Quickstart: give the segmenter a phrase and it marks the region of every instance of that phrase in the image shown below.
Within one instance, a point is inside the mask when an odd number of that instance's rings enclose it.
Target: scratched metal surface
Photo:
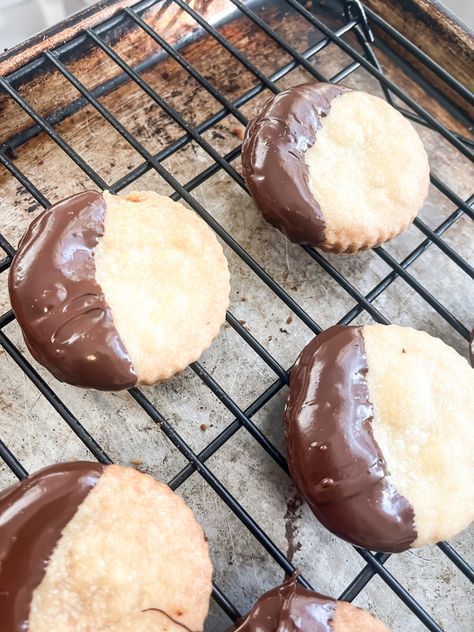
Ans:
[[[242,428],[207,464],[319,591],[338,596],[363,566],[361,557],[349,546],[327,532],[299,500],[290,480]],[[247,194],[226,174],[219,172],[192,193],[323,328],[335,323],[356,304],[349,295],[300,249],[263,221]],[[167,482],[187,463],[127,393],[101,393],[79,390],[60,383],[34,362],[34,366],[116,462],[132,465]],[[263,591],[284,579],[282,571],[196,473],[179,489],[202,522],[209,539],[217,583],[243,613]],[[4,351],[0,352],[0,426],[2,439],[31,472],[54,461],[90,458],[90,454]],[[386,565],[446,630],[473,630],[472,586],[436,547],[427,547],[391,557]],[[232,275],[231,311],[286,369],[312,336],[308,328],[225,246]],[[167,383],[147,388],[145,392],[196,452],[203,449],[233,418],[190,369]],[[275,375],[228,325],[202,359],[202,364],[243,410],[275,380]],[[142,161],[139,155],[88,106],[58,125],[57,129],[110,185]],[[89,179],[42,134],[19,149],[15,162],[52,202],[92,185]],[[181,134],[149,98],[129,82],[101,100],[154,153]],[[474,298],[464,274],[433,245],[409,269],[465,326],[473,326]],[[397,279],[373,304],[391,321],[420,328],[438,336],[466,356],[467,343],[401,279]],[[194,125],[220,109],[220,105],[169,59],[142,75]],[[209,38],[186,47],[185,54],[228,98],[234,98],[256,83],[254,77]],[[465,199],[474,175],[466,160],[435,132],[419,127],[433,171]],[[41,210],[19,184],[0,168],[0,212],[5,235],[15,246],[29,222]],[[369,608],[397,632],[423,630],[422,625],[380,579],[373,579],[354,602]],[[225,26],[221,31],[267,73],[288,62],[289,57],[245,19]],[[365,294],[391,271],[373,251],[353,256],[327,256],[327,260]],[[263,15],[301,51],[318,37],[300,18],[269,7]],[[212,163],[210,158],[193,142],[164,163],[183,184]],[[285,451],[282,424],[286,387],[253,419],[281,451]],[[239,144],[242,128],[230,115],[203,136],[223,154]],[[420,216],[434,228],[455,209],[433,186]],[[444,235],[447,242],[472,263],[472,228],[462,219]],[[312,59],[314,66],[329,78],[349,60],[332,45]],[[398,262],[424,239],[420,231],[413,227],[386,246]],[[94,74],[76,62],[74,69],[87,86],[108,75],[112,62],[94,50]],[[458,125],[384,58],[388,71],[408,89],[452,126]],[[129,188],[171,193],[168,186],[151,170]],[[344,83],[380,95],[380,88],[363,70],[357,70]],[[229,620],[214,603],[205,629],[212,631],[224,630]],[[457,537],[454,544],[468,560],[473,558],[472,530]],[[278,83],[281,88],[311,79],[304,70],[294,70]],[[247,116],[255,114],[268,95],[267,90],[241,109]],[[6,327],[6,333],[28,357],[16,322]],[[36,84],[28,95],[44,105],[48,80]],[[136,61],[137,48],[117,43],[116,47],[130,61]],[[6,274],[0,274],[2,313],[9,307],[6,292]],[[0,487],[15,481],[7,468],[0,464]],[[64,80],[51,75],[57,95]],[[364,311],[354,322],[371,322]],[[232,164],[240,172],[240,159]]]

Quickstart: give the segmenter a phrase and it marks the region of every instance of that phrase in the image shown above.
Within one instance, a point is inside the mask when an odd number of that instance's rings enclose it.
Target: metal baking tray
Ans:
[[[472,255],[472,105],[472,37],[436,4],[422,0],[352,2],[241,2],[237,0],[147,0],[137,3],[121,0],[102,2],[0,56],[0,210],[2,221],[0,352],[0,486],[4,486],[49,463],[80,458],[128,464],[170,483],[190,504],[206,530],[215,567],[213,600],[206,630],[222,630],[267,589],[298,568],[302,583],[369,608],[395,630],[472,630],[472,529],[448,543],[391,556],[353,548],[325,531],[298,497],[287,473],[282,417],[290,368],[301,348],[322,329],[336,323],[394,322],[427,330],[466,355],[474,305]],[[87,187],[113,190],[152,189],[182,200],[209,224],[223,244],[232,273],[231,304],[224,329],[209,351],[186,371],[167,383],[123,393],[88,392],[60,383],[29,357],[8,303],[6,279],[14,248],[30,221],[49,204]],[[382,247],[353,256],[333,256],[290,243],[261,219],[248,195],[241,175],[239,158],[243,127],[270,95],[288,86],[311,80],[329,80],[384,96],[414,122],[428,151],[432,172],[429,198],[412,228]]]

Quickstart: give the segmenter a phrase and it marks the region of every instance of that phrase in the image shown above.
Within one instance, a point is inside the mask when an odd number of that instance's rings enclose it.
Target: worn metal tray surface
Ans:
[[[356,549],[325,531],[298,497],[287,473],[282,420],[289,370],[301,348],[321,329],[336,323],[392,322],[424,329],[466,355],[474,310],[472,255],[472,139],[467,120],[473,104],[468,88],[452,75],[465,79],[471,41],[466,33],[454,34],[450,22],[436,21],[438,62],[450,69],[450,75],[370,10],[367,23],[357,1],[335,7],[287,0],[259,3],[233,0],[104,2],[0,58],[0,209],[2,224],[0,352],[0,486],[5,486],[30,472],[55,461],[94,458],[131,465],[171,484],[189,503],[207,531],[215,569],[215,588],[206,630],[221,631],[262,593],[298,567],[302,583],[369,608],[395,630],[474,630],[472,603],[472,529],[451,542],[391,556]],[[58,382],[31,359],[9,306],[5,283],[12,254],[27,225],[45,206],[85,188],[109,189],[116,193],[133,189],[151,189],[183,200],[210,224],[222,242],[232,270],[232,291],[227,323],[210,350],[185,372],[167,383],[123,393],[86,392]],[[245,123],[270,95],[288,86],[314,79],[330,80],[386,97],[415,123],[427,149],[432,170],[429,198],[411,229],[379,249],[352,256],[332,256],[292,244],[262,220],[245,189],[240,170],[240,144]],[[397,26],[406,22],[409,34],[427,2],[397,2]]]

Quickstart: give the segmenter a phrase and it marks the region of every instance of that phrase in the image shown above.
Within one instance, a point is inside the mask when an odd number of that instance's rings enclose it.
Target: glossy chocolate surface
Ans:
[[[105,204],[102,194],[95,192],[87,191],[71,197],[49,208],[35,219],[24,236],[10,268],[9,285],[11,305],[22,330],[25,341],[33,357],[59,379],[70,384],[102,390],[117,390],[134,386],[138,380],[126,350],[114,326],[111,310],[106,301],[102,290],[95,280],[94,251],[104,232]]]
[[[316,246],[324,241],[324,219],[319,206],[309,189],[308,170],[304,154],[315,142],[322,118],[328,115],[332,100],[349,89],[337,85],[322,83],[295,86],[276,95],[266,102],[258,116],[249,123],[246,130],[242,148],[242,166],[247,185],[257,206],[267,221],[280,230],[293,242],[311,244]]]
[[[349,327],[335,326],[321,333],[303,350],[291,373],[289,397],[285,414],[285,430],[287,439],[289,465],[293,480],[317,517],[330,531],[356,545],[376,551],[395,552],[406,550],[416,540],[413,509],[405,497],[401,496],[387,478],[389,469],[372,431],[373,406],[370,400],[366,376],[368,369],[363,337],[363,327]]]
[[[304,588],[297,583],[296,575],[287,580],[281,585],[265,593],[256,603],[252,609],[243,619],[227,630],[227,632],[332,632],[333,628],[332,623],[334,617],[336,604],[335,600]]]
[[[63,530],[74,515],[79,506],[96,484],[105,466],[90,462],[74,462],[54,465],[43,469],[0,493],[0,629],[5,632],[22,632],[28,629],[28,620],[33,591],[41,582],[46,572],[48,562],[61,536]]]

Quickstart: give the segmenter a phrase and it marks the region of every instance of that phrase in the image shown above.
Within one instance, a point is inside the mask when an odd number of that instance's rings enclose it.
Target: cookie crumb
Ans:
[[[293,320],[293,316],[290,314],[286,320],[287,325],[288,324],[291,324]]]
[[[208,425],[204,423],[203,422],[200,426],[200,430],[203,432],[207,431],[208,427]]]
[[[267,341],[270,342],[273,338],[273,337],[271,334],[269,337],[268,335]]]
[[[214,129],[213,129],[211,133],[212,133],[212,138],[215,139],[225,140],[225,137]]]
[[[135,466],[138,466],[142,465],[143,461],[142,460],[138,458],[135,458],[131,460],[130,463]]]
[[[248,300],[249,299],[245,296],[243,296],[242,298],[241,296],[241,301],[243,302],[247,302]]]
[[[285,329],[280,327],[279,329],[281,333],[289,334],[287,333],[289,333],[288,330]]]
[[[244,136],[244,132],[243,128],[237,127],[230,129],[231,133],[232,134],[238,138],[239,140],[243,140]]]
[[[406,349],[404,348],[402,348],[402,353],[406,353]]]
[[[244,320],[239,320],[238,322],[243,326],[247,325],[246,324],[246,321]]]

